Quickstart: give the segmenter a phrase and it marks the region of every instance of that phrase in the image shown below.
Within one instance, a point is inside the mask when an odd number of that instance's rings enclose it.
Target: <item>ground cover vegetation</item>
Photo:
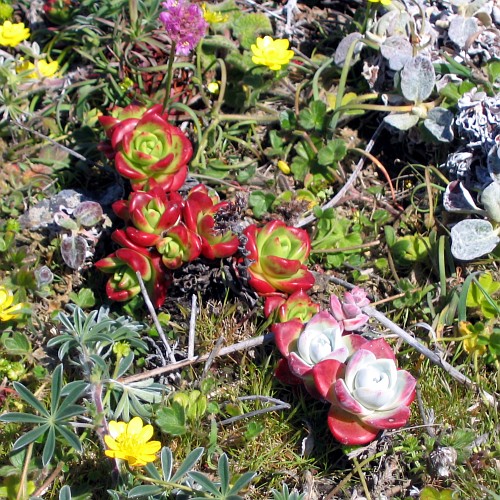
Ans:
[[[500,498],[500,457],[498,407],[500,348],[500,143],[500,9],[494,0],[354,0],[323,2],[228,0],[200,3],[183,0],[0,0],[0,36],[0,499],[183,499]]]

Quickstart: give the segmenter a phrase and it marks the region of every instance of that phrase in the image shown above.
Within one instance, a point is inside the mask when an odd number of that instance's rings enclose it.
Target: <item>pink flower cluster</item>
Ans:
[[[281,381],[291,384],[303,384],[313,397],[325,400],[331,404],[328,419],[328,425],[334,437],[343,444],[356,445],[368,443],[376,437],[380,430],[403,427],[409,417],[409,405],[414,397],[416,380],[406,371],[397,369],[395,356],[389,344],[383,339],[370,341],[353,331],[362,327],[369,318],[361,309],[370,303],[362,288],[357,287],[346,293],[343,302],[336,296],[331,296],[330,311],[319,311],[319,306],[313,303],[304,292],[294,294],[285,301],[274,305],[275,299],[269,298],[266,304],[268,313],[276,309],[275,317],[279,322],[272,325],[271,329],[274,334],[276,344],[284,358],[279,362],[276,374]]]
[[[208,25],[204,18],[202,9],[198,5],[190,3],[188,0],[167,0],[161,4],[165,11],[160,14],[159,18],[172,42],[176,44],[176,55],[181,55],[186,56],[193,50],[207,31]]]

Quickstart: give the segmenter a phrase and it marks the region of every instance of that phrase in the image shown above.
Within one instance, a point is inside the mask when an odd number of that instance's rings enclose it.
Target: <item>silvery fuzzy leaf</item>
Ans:
[[[484,7],[486,8],[483,10],[487,10],[488,6],[490,2],[489,0],[475,0],[472,2],[466,2],[468,3],[467,7],[465,11],[465,15],[471,17],[475,15],[475,14]],[[491,6],[490,9],[491,11]]]
[[[402,9],[396,9],[388,12],[381,17],[377,23],[375,31],[380,36],[387,36],[400,35],[404,36],[408,34],[407,26],[412,18],[409,13]]]
[[[76,230],[74,231],[78,230],[78,226],[76,222],[72,219],[71,219],[69,215],[63,212],[58,212],[54,214],[54,222],[59,226],[63,228],[71,231]]]
[[[464,187],[460,181],[452,181],[447,186],[443,198],[443,205],[446,211],[456,213],[470,214],[475,213],[484,213],[476,205],[469,191]]]
[[[73,213],[73,217],[78,221],[80,225],[86,228],[90,228],[98,224],[102,220],[103,216],[103,211],[101,206],[99,203],[91,201],[84,201],[75,208]]]
[[[400,130],[404,131],[408,130],[418,123],[419,117],[416,115],[409,113],[397,113],[393,114],[390,114],[384,117],[384,121],[388,124]]]
[[[380,50],[382,54],[388,61],[390,69],[398,72],[412,56],[412,45],[404,36],[390,36],[381,46]]]
[[[448,34],[451,40],[461,49],[465,47],[467,41],[472,35],[478,31],[478,23],[476,18],[472,17],[456,16],[452,18],[448,31]]]
[[[404,67],[401,72],[401,89],[404,97],[408,100],[417,103],[424,102],[431,94],[435,84],[435,71],[430,59],[423,56],[416,56],[405,63]]]
[[[334,57],[334,61],[336,65],[342,67],[344,64],[347,53],[352,43],[356,40],[360,40],[364,37],[359,33],[355,32],[348,35],[344,38],[342,40],[337,47]],[[360,52],[363,46],[364,45],[358,42],[355,48],[351,64],[352,65],[356,61],[356,57]]]
[[[454,137],[452,126],[452,124],[454,117],[453,113],[441,107],[437,107],[429,110],[427,117],[424,121],[424,125],[435,138],[442,142],[451,142]]]
[[[61,242],[61,254],[65,263],[72,269],[79,269],[84,263],[86,257],[88,246],[87,242],[80,236],[77,235],[73,236],[64,236]]]
[[[451,248],[452,255],[459,260],[472,260],[489,253],[494,250],[496,246],[500,243],[500,239],[493,229],[493,227],[489,221],[477,219],[466,219],[455,225],[451,230],[452,245]]]
[[[486,211],[488,218],[496,222],[500,222],[500,184],[496,182],[491,182],[483,191],[481,195],[481,201]]]

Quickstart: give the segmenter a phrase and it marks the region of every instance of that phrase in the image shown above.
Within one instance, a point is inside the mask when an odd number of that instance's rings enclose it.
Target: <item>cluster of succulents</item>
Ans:
[[[113,231],[112,238],[120,247],[109,256],[96,262],[96,268],[111,275],[106,288],[109,299],[124,302],[140,293],[139,272],[156,307],[160,307],[165,299],[170,278],[170,272],[201,257],[210,260],[226,258],[234,256],[242,245],[244,255],[234,260],[246,258],[250,285],[259,295],[286,294],[311,288],[315,279],[306,264],[310,251],[310,240],[306,231],[290,227],[279,221],[273,221],[260,228],[253,224],[245,228],[241,236],[227,228],[219,227],[217,217],[229,207],[229,201],[221,201],[217,193],[200,184],[194,187],[183,197],[179,192],[187,176],[188,164],[193,152],[191,142],[180,129],[167,122],[168,116],[159,104],[149,108],[131,104],[125,108],[115,108],[110,116],[102,116],[98,119],[104,128],[107,139],[99,147],[115,165],[117,171],[131,182],[132,191],[127,200],[116,201],[112,207],[116,215],[125,221],[127,227]]]
[[[333,294],[330,301],[330,310],[319,311],[319,305],[312,302],[303,292],[297,293],[281,304],[276,304],[278,322],[273,324],[271,329],[274,334],[276,344],[283,357],[278,364],[276,375],[282,382],[296,385],[303,384],[311,396],[327,401],[330,405],[328,424],[332,434],[340,443],[351,445],[366,444],[374,439],[381,430],[403,427],[410,416],[409,405],[414,400],[416,380],[409,372],[397,369],[396,360],[393,350],[385,339],[368,340],[354,331],[360,330],[369,318],[361,309],[370,303],[365,292],[357,286],[350,292],[346,292],[343,301]],[[266,310],[270,315],[273,310],[271,305]]]

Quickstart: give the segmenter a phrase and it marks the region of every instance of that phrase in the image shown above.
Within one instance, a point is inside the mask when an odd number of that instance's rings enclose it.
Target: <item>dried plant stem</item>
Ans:
[[[64,465],[64,462],[59,462],[54,470],[50,475],[44,482],[33,494],[30,498],[35,497],[37,497],[45,493],[45,492],[56,478],[61,472]]]
[[[451,365],[439,355],[426,347],[411,335],[387,318],[384,314],[369,306],[363,308],[363,312],[369,316],[375,319],[380,323],[398,336],[421,354],[428,358],[431,362],[439,366],[449,374],[454,379],[472,389],[479,389],[477,385],[469,378]],[[496,407],[496,402],[494,397],[485,391],[481,390],[480,391],[488,405]]]
[[[356,152],[370,159],[379,169],[382,172],[388,183],[392,198],[395,206],[401,210],[404,208],[398,204],[396,200],[396,195],[392,183],[390,176],[385,167],[378,159],[369,152],[358,148],[351,148],[350,151]]]
[[[362,156],[358,162],[350,177],[334,197],[322,206],[321,209],[324,210],[336,206],[339,202],[349,190],[356,180],[364,165],[366,157]],[[386,124],[382,120],[378,127],[375,131],[371,139],[366,146],[364,152],[369,153],[372,149],[378,137]],[[295,227],[302,227],[308,225],[317,218],[313,214],[298,221]]]
[[[143,280],[141,275],[139,271],[136,272],[142,294],[148,310],[151,315],[156,328],[159,335],[165,347],[166,351],[171,363],[175,363],[176,361],[175,357],[166,337],[164,333],[156,313],[153,305],[147,291]]]
[[[371,496],[369,490],[364,473],[357,459],[358,458],[353,457],[352,460],[356,471],[359,477],[367,500],[371,500]]]
[[[197,304],[197,296],[193,293],[191,303],[191,313],[189,327],[188,348],[188,352],[187,356],[189,360],[194,357],[194,352],[195,334],[196,326]]]
[[[210,353],[205,363],[205,365],[201,376],[201,380],[202,380],[206,377],[211,366],[213,362],[219,353],[222,347],[222,345],[225,339],[222,335],[217,341],[214,347]]]
[[[29,464],[31,460],[34,443],[32,441],[28,446],[26,453],[22,471],[20,479],[19,488],[17,493],[16,500],[22,500],[27,493],[28,481],[28,474]]]
[[[206,355],[197,356],[191,359],[188,359],[174,363],[165,367],[160,367],[127,377],[118,380],[120,383],[125,384],[138,381],[171,372],[187,366],[207,361],[211,354],[204,354]],[[273,340],[274,335],[270,333],[231,345],[227,347],[221,348],[216,357],[219,357],[239,351],[245,350],[269,343]]]
[[[262,401],[268,403],[274,403],[273,406],[253,411],[240,415],[226,419],[217,423],[218,426],[227,425],[235,422],[245,418],[249,418],[258,415],[273,411],[283,410],[291,408],[290,404],[287,403],[275,398],[264,396],[258,395],[253,396],[245,396],[237,398],[238,401],[257,400]]]

